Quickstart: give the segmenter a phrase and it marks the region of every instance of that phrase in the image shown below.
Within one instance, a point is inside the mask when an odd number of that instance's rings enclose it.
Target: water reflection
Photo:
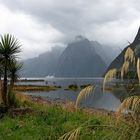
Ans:
[[[64,90],[67,89],[69,85],[75,85],[79,87],[79,89],[81,89],[80,87],[84,87],[85,85],[92,84],[96,85],[96,89],[93,94],[92,94],[88,97],[87,98],[82,100],[80,104],[83,107],[93,107],[111,110],[116,110],[116,109],[120,104],[120,103],[124,98],[128,97],[130,92],[127,89],[127,85],[131,82],[127,80],[122,82],[122,81],[114,79],[106,84],[106,93],[103,93],[102,88],[103,82],[103,78],[96,78],[90,77],[92,78],[51,78],[44,81],[43,79],[37,79],[36,81],[34,78],[32,82],[32,79],[28,81],[28,79],[25,81],[21,81],[15,84],[20,85],[37,85],[41,86],[50,85],[61,86],[62,88],[56,91],[42,92],[26,92],[25,94],[33,95],[36,96],[40,96],[46,98],[50,98],[55,100],[58,99],[73,101],[75,102],[78,94],[79,94],[80,90],[77,91],[68,90]],[[136,93],[136,90],[135,92],[132,93]],[[138,91],[140,94],[139,90]]]
[[[120,100],[116,97],[111,92],[103,93],[102,91],[102,87],[98,85],[92,94],[85,99],[82,100],[80,104],[80,106],[85,107],[91,107],[103,109],[110,110],[116,110],[116,109],[119,105],[120,104]],[[46,98],[55,99],[53,100],[59,99],[71,101],[75,102],[78,95],[80,91],[81,90],[76,91],[60,89],[60,90],[45,92],[27,92],[25,93],[29,95],[40,96]]]

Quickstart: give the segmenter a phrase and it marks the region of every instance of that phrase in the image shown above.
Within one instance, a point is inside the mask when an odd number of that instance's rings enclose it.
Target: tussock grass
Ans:
[[[77,140],[80,132],[82,128],[83,127],[79,127],[65,134],[58,139],[59,140]]]
[[[124,58],[124,62],[121,68],[120,67],[121,71],[121,78],[123,81],[123,77],[129,72],[129,68],[131,65],[131,63],[134,68],[136,61],[136,60],[134,51],[129,47],[128,47],[125,53]]]
[[[122,80],[124,76],[129,70],[129,63],[130,65],[129,61],[125,61],[122,66],[121,71],[121,78]]]
[[[29,101],[30,103],[31,99],[28,95],[27,95],[17,92],[15,92],[16,99],[20,101],[19,102],[23,103]]]
[[[58,140],[92,140],[90,139],[99,140],[126,140],[124,139],[131,140],[129,139],[130,135],[127,135],[131,133],[129,131],[125,131],[125,134],[123,129],[128,127],[124,124],[118,124],[118,125],[111,123],[113,124],[102,124],[100,121],[96,120],[97,121],[93,120],[89,120],[87,121],[86,122],[82,124],[78,127],[68,132],[61,136]],[[124,134],[126,135],[123,135]]]
[[[137,73],[139,82],[140,84],[140,58],[138,58],[137,63]]]
[[[122,114],[123,113],[127,113],[127,112],[131,113],[131,114],[134,120],[138,122],[140,118],[139,119],[140,115],[140,96],[131,96],[127,98],[121,103],[121,104],[118,109],[116,113],[117,114],[117,118],[120,118]]]
[[[80,92],[76,100],[76,107],[77,109],[80,102],[83,98],[85,98],[91,94],[95,88],[95,85],[91,86],[88,86],[80,91]]]
[[[63,105],[62,106],[63,109],[69,112],[75,112],[76,111],[75,104],[72,102],[68,102]]]
[[[124,62],[129,61],[134,64],[135,64],[135,54],[133,50],[129,47],[128,47],[125,53],[124,58]]]
[[[117,70],[118,69],[113,68],[115,69],[110,69],[106,74],[103,81],[103,92],[105,92],[105,88],[106,82],[113,79],[114,78],[116,78]]]
[[[9,105],[13,107],[19,107],[26,104],[30,104],[32,101],[30,96],[17,92],[18,91],[9,90],[8,94],[9,98],[8,96],[9,101]]]

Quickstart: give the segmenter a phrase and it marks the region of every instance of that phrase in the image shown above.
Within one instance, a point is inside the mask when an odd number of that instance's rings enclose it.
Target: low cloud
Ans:
[[[92,40],[96,40],[103,44],[111,46],[118,46],[123,47],[127,45],[127,41],[133,41],[135,35],[137,31],[140,24],[140,7],[139,9],[140,2],[137,0],[107,0],[109,1],[101,0],[48,0],[42,0],[38,1],[30,0],[31,1],[23,0],[14,0],[14,2],[10,0],[0,0],[1,3],[0,12],[1,21],[2,25],[0,25],[0,32],[10,32],[18,36],[20,40],[24,43],[23,52],[24,55],[22,57],[26,58],[35,56],[44,51],[49,50],[53,46],[57,44],[65,43],[72,39],[75,36],[80,34],[85,36]]]

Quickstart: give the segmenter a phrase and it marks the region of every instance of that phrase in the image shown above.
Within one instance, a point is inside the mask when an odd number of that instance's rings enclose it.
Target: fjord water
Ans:
[[[76,91],[70,90],[66,90],[66,88],[70,85],[76,85],[79,87],[82,85],[92,84],[96,85],[96,87],[93,93],[85,99],[82,100],[80,105],[83,107],[91,107],[103,109],[110,110],[116,110],[120,103],[120,100],[110,91],[108,91],[105,93],[104,94],[102,88],[103,78],[49,78],[44,81],[43,80],[34,79],[34,81],[22,82],[17,83],[17,84],[28,85],[49,85],[61,86],[61,88],[55,91],[43,92],[25,92],[25,94],[30,95],[36,96],[40,96],[44,98],[47,98],[55,100],[66,100],[75,102],[78,95],[80,91],[80,89]]]

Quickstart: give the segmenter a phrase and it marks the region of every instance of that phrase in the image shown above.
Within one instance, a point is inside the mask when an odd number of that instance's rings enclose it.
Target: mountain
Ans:
[[[107,66],[109,66],[109,65],[115,57],[118,52],[117,48],[115,51],[115,48],[109,47],[110,46],[101,45],[99,42],[95,41],[91,41],[92,45],[94,48],[94,49],[99,56],[104,60]],[[110,51],[110,50],[112,50],[111,54]]]
[[[129,46],[133,51],[134,49],[134,53],[135,52],[137,57],[140,57],[140,27],[135,38],[133,42],[123,49],[123,50],[112,62],[109,66],[107,70],[108,71],[110,69],[115,68],[119,69],[122,65],[124,61],[124,56],[125,52]]]
[[[102,76],[112,59],[112,57],[107,49],[108,47],[103,46],[99,43],[96,41],[90,41],[86,38],[81,36],[77,36],[72,42],[68,44],[66,48],[58,47],[59,46],[55,47],[50,51],[44,53],[35,58],[29,59],[24,61],[23,72],[22,70],[21,76],[26,77],[43,77],[49,75],[53,75],[61,77],[81,77],[98,76]]]
[[[76,37],[75,41],[69,44],[63,52],[59,59],[58,68],[57,73],[56,71],[56,76],[69,77],[88,77],[93,76],[95,77],[102,76],[103,73],[106,69],[106,65],[102,58],[97,54],[93,46],[92,42],[91,42],[87,39],[81,36],[77,36],[79,37]]]
[[[23,69],[21,73],[21,76],[26,77],[43,77],[47,75],[52,75],[54,74],[56,69],[57,69],[58,60],[64,49],[65,48],[61,47],[57,46],[58,47],[53,47],[52,50],[44,53],[35,58],[29,59],[24,61]]]

